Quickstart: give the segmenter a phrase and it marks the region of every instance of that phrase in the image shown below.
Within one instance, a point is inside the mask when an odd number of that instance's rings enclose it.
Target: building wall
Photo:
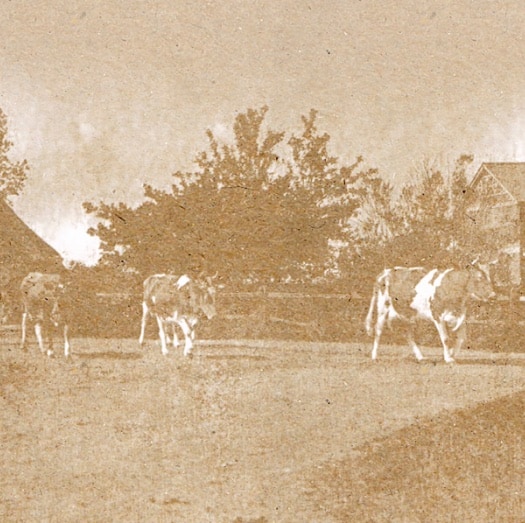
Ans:
[[[491,175],[487,174],[481,178],[473,189],[474,195],[469,206],[469,215],[475,219],[477,225],[483,232],[482,236],[487,243],[490,256],[494,261],[492,277],[495,285],[504,292],[511,288],[518,288],[525,279],[524,265],[522,261],[522,246],[525,233],[525,207],[510,196]]]

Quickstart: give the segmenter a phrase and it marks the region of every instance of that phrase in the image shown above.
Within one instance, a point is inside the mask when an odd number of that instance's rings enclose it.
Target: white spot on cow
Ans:
[[[190,282],[190,278],[186,275],[183,275],[178,279],[176,284],[178,289],[180,289]]]
[[[450,272],[452,271],[452,269],[448,269],[444,271],[435,279],[434,284],[435,289],[436,289],[441,285],[445,275]]]
[[[458,330],[463,324],[467,315],[464,313],[459,317],[449,311],[447,311],[441,316],[441,320],[447,323],[454,332]]]
[[[438,269],[433,269],[421,279],[421,280],[415,287],[416,295],[411,304],[411,308],[415,310],[421,317],[429,320],[433,319],[431,308],[431,303],[435,296],[436,290],[440,287],[445,276],[452,269],[448,269],[438,274]]]
[[[410,306],[413,309],[422,317],[428,319],[432,320],[432,315],[430,307],[430,303],[434,296],[436,288],[432,281],[439,270],[434,269],[426,274],[415,287],[416,294]]]

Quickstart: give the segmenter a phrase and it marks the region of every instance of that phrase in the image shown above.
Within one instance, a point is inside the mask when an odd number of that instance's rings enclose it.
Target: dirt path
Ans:
[[[310,521],[315,508],[308,502],[316,468],[325,462],[344,458],[365,442],[444,411],[472,405],[523,389],[525,357],[518,355],[469,354],[462,365],[444,366],[436,350],[427,350],[431,360],[419,365],[393,347],[380,363],[371,364],[360,345],[287,343],[226,343],[199,345],[192,361],[174,353],[165,359],[153,343],[141,354],[131,340],[76,340],[76,357],[69,363],[11,350],[2,350],[1,413],[2,470],[0,512],[1,521],[188,521],[209,522],[257,521]]]

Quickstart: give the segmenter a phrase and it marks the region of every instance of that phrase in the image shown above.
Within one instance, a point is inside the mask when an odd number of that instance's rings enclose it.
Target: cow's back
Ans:
[[[436,285],[434,297],[432,301],[432,310],[437,318],[443,310],[459,311],[463,309],[468,298],[467,288],[470,276],[468,270],[448,270],[439,285]]]
[[[144,293],[143,298],[145,302],[149,303],[152,299],[155,294],[157,286],[164,280],[170,276],[163,274],[156,274],[150,276],[144,281],[143,285],[144,289]]]
[[[60,275],[56,274],[45,274],[33,272],[28,274],[24,279],[20,287],[24,308],[26,313],[35,318],[43,319],[57,313],[58,309],[58,304],[63,288]]]
[[[438,315],[445,310],[461,313],[466,312],[467,302],[474,298],[481,300],[487,300],[491,298],[494,293],[490,278],[483,272],[476,268],[468,268],[466,269],[449,269],[444,275],[440,285],[436,287],[435,293],[432,305],[433,311]]]
[[[162,316],[172,316],[176,311],[182,314],[185,302],[189,300],[189,292],[188,290],[189,284],[180,287],[178,283],[180,278],[172,275],[153,275],[145,281],[145,292],[144,299],[151,311]]]
[[[413,302],[416,295],[416,285],[420,282],[427,272],[425,269],[419,267],[415,268],[410,268],[396,267],[389,270],[388,276],[383,283],[384,289],[388,293],[391,307],[393,307],[397,314],[403,317],[408,318],[414,315],[415,311],[412,307]]]
[[[20,289],[21,289],[23,300],[29,303],[34,302],[49,302],[57,299],[60,290],[61,284],[60,276],[56,274],[52,274],[30,273],[22,282]]]

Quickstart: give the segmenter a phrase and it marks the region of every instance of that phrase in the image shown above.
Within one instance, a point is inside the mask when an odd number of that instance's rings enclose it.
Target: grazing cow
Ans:
[[[496,296],[486,271],[476,264],[472,264],[465,269],[427,270],[420,267],[412,268],[397,267],[384,270],[377,278],[366,321],[366,329],[369,336],[373,334],[373,316],[376,309],[375,336],[372,352],[372,360],[376,359],[380,338],[386,321],[397,318],[407,323],[407,339],[418,361],[422,360],[423,356],[413,337],[413,324],[416,319],[423,319],[433,322],[442,342],[445,362],[450,363],[454,361],[453,355],[458,353],[464,343],[466,335],[466,327],[465,323],[468,300],[473,299],[485,301]],[[453,333],[457,338],[455,349],[449,344],[450,338]]]
[[[69,358],[70,350],[68,335],[68,326],[61,310],[61,302],[64,291],[64,285],[59,274],[44,274],[36,272],[32,272],[25,277],[20,287],[23,305],[21,347],[25,348],[28,320],[34,323],[34,328],[40,351],[45,353],[43,334],[49,339],[48,356],[53,356],[53,351],[51,330],[62,326],[64,341],[64,356]]]
[[[163,356],[168,354],[165,324],[172,324],[173,346],[178,347],[178,340],[175,330],[175,324],[179,325],[185,336],[184,356],[190,355],[195,335],[195,327],[201,314],[210,319],[216,315],[215,302],[215,290],[209,277],[205,280],[200,279],[192,279],[186,275],[178,277],[173,275],[157,274],[147,278],[144,282],[143,312],[139,342],[142,347],[144,340],[146,324],[148,315],[154,316],[157,321]]]

